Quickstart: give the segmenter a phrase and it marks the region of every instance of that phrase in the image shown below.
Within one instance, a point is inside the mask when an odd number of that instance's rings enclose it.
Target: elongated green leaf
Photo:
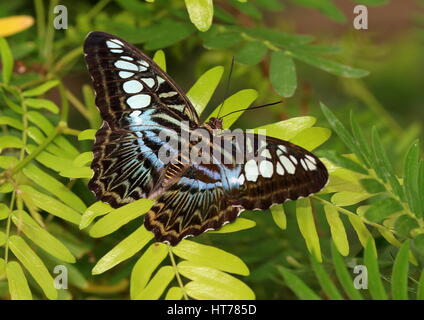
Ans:
[[[34,88],[27,90],[23,92],[23,96],[28,97],[34,96],[38,96],[45,93],[46,92],[59,84],[59,81],[57,80],[50,80]]]
[[[223,104],[223,110],[221,111],[221,115],[227,114],[233,111],[249,107],[252,102],[257,98],[257,91],[252,89],[244,89],[234,94],[225,100]],[[238,112],[225,118],[224,125],[225,128],[230,128],[233,123],[241,116],[242,112]],[[208,120],[212,117],[217,117],[220,109],[221,109],[221,104],[209,115]]]
[[[256,128],[255,132],[260,129],[266,130],[266,135],[284,140],[290,141],[292,139],[301,132],[308,128],[312,127],[315,124],[316,120],[314,117],[308,116],[301,117],[297,117],[266,125]]]
[[[172,252],[178,256],[189,261],[220,270],[241,275],[248,275],[249,271],[246,265],[241,259],[234,255],[217,248],[186,240],[182,240],[176,247],[172,247]]]
[[[96,131],[95,129],[86,129],[78,134],[78,140],[93,140],[95,139],[95,135]]]
[[[323,157],[329,160],[334,164],[340,167],[341,167],[363,174],[368,174],[367,170],[361,165],[359,164],[355,161],[345,156],[341,155],[337,152],[333,150],[321,150],[316,153],[319,157]]]
[[[5,39],[0,37],[0,53],[2,65],[2,72],[3,82],[7,85],[10,81],[13,70],[14,62],[13,56],[11,52],[10,48],[6,40]]]
[[[55,257],[65,262],[73,263],[75,262],[75,258],[71,253],[66,246],[65,246],[57,239],[44,229],[38,226],[38,225],[26,212],[21,210],[13,211],[12,220],[19,230],[23,232],[28,238],[41,248]]]
[[[153,59],[154,61],[162,70],[166,72],[166,61],[165,54],[163,50],[159,50],[155,52]]]
[[[183,297],[183,292],[181,288],[179,287],[171,287],[168,291],[166,295],[165,300],[181,300]]]
[[[408,278],[409,264],[408,260],[409,250],[409,241],[405,241],[399,250],[394,263],[393,268],[391,285],[392,283],[392,298],[395,300],[408,300]]]
[[[14,136],[1,136],[0,139],[0,152],[2,149],[9,148],[23,148],[24,146],[22,140]]]
[[[111,233],[115,231],[132,220],[146,213],[150,209],[154,202],[151,200],[145,199],[141,199],[136,201],[125,206],[119,208],[112,211],[104,217],[103,217],[95,223],[89,232],[91,236],[96,238],[104,236]]]
[[[113,210],[113,209],[110,205],[100,201],[98,201],[91,205],[84,213],[81,219],[81,221],[79,227],[81,229],[83,229],[90,225],[95,218],[106,214]]]
[[[50,111],[54,113],[58,113],[59,111],[59,107],[52,101],[45,99],[25,99],[24,102],[27,106],[36,109],[45,109]]]
[[[167,20],[160,24],[155,28],[154,32],[150,38],[147,42],[145,46],[145,50],[155,50],[164,48],[172,45],[181,41],[189,36],[195,32],[195,28],[191,24],[173,21]]]
[[[230,233],[248,229],[252,228],[256,225],[255,221],[243,218],[238,218],[233,222],[225,225],[225,226],[218,230],[214,231],[210,231],[210,233]]]
[[[362,192],[359,193],[357,192],[342,191],[336,193],[332,196],[331,201],[334,205],[344,207],[344,206],[348,206],[356,204],[372,197],[373,195],[368,193]]]
[[[336,246],[338,251],[344,256],[347,256],[349,253],[349,243],[347,237],[346,231],[343,224],[342,220],[340,218],[339,213],[334,206],[330,205],[325,205],[324,208],[326,216],[327,221],[330,227],[331,234],[333,241]]]
[[[276,205],[271,207],[270,210],[272,214],[273,219],[277,226],[282,229],[285,230],[287,226],[287,220],[284,208],[285,207],[281,204],[282,205]]]
[[[297,86],[297,81],[296,68],[292,58],[284,53],[280,51],[273,51],[271,55],[270,70],[270,80],[273,87],[278,94],[284,97],[289,97],[293,96],[296,90]]]
[[[0,246],[3,246],[6,242],[6,234],[4,232],[0,231]]]
[[[87,164],[90,163],[93,159],[93,152],[84,152],[80,154],[74,159],[73,164],[78,167],[82,167]]]
[[[18,262],[13,261],[8,263],[6,267],[6,271],[9,289],[10,294],[12,300],[32,300],[32,295],[27,281],[23,271],[21,267]]]
[[[153,238],[153,234],[145,229],[143,225],[137,229],[131,234],[120,242],[111,250],[99,260],[93,269],[91,274],[95,275],[100,274],[112,268],[123,261],[131,257],[139,251]]]
[[[305,44],[311,42],[314,38],[309,35],[301,35],[290,33],[281,32],[280,30],[274,30],[267,28],[253,28],[243,30],[249,35],[255,38],[271,41],[270,42],[280,47],[295,46]]]
[[[344,290],[350,299],[355,300],[363,300],[363,298],[359,291],[354,287],[352,279],[346,267],[346,263],[344,262],[342,257],[339,253],[338,249],[333,241],[331,247],[333,265],[334,265],[337,277]]]
[[[337,288],[331,280],[328,274],[321,263],[317,262],[313,255],[311,255],[311,257],[312,267],[319,282],[325,294],[332,300],[343,300],[343,298]]]
[[[313,128],[308,128],[302,131],[291,140],[291,142],[300,146],[310,151],[314,150],[314,149],[322,144],[329,139],[331,135],[331,131],[326,128],[315,127],[311,127]]]
[[[157,272],[149,283],[142,291],[142,292],[135,297],[135,300],[154,300],[159,299],[167,287],[174,277],[175,275],[174,269],[170,266],[165,266],[160,268],[158,272]]]
[[[33,164],[29,164],[22,170],[26,177],[27,177],[35,183],[56,196],[62,201],[69,206],[77,210],[82,213],[87,209],[83,201],[71,191],[64,185],[51,176],[46,173]]]
[[[354,229],[357,234],[358,238],[361,243],[363,247],[365,247],[370,238],[372,240],[372,236],[362,220],[361,217],[353,215],[349,215],[348,218]]]
[[[205,48],[212,49],[223,49],[231,47],[233,47],[239,43],[243,40],[239,32],[228,32],[224,33],[217,33],[211,36],[209,36],[205,39],[203,44]]]
[[[364,262],[367,268],[368,274],[368,285],[369,291],[373,299],[380,300],[387,300],[387,295],[385,289],[381,280],[381,276],[379,270],[378,263],[378,259],[376,253],[375,245],[373,239],[370,239],[365,247],[364,258]]]
[[[54,281],[43,262],[36,254],[21,237],[14,235],[9,238],[9,246],[11,250],[16,257],[28,271],[40,286],[48,299],[57,299],[57,292],[54,286]]]
[[[23,185],[19,187],[22,192],[23,199],[30,199],[34,205],[43,210],[72,223],[76,224],[80,224],[81,215],[76,211],[70,207],[57,200],[38,191],[30,186]]]
[[[185,0],[185,2],[189,15],[191,22],[195,25],[197,29],[203,32],[208,30],[211,26],[213,15],[213,4],[212,0]]]
[[[73,167],[73,164],[71,160],[67,159],[61,158],[50,153],[44,151],[39,154],[35,159],[40,163],[49,168],[58,172],[63,171],[61,170],[66,170],[70,167]],[[27,144],[27,152],[30,154],[37,148],[33,145],[29,144],[28,146]]]
[[[367,167],[371,167],[371,154],[370,147],[367,141],[364,136],[362,131],[354,116],[353,112],[351,112],[350,116],[350,120],[354,142],[356,149],[351,152],[355,152],[358,157]]]
[[[55,129],[54,127],[48,119],[38,112],[34,111],[30,111],[27,113],[28,119],[29,121],[33,123],[43,131],[45,135],[50,135]]]
[[[365,70],[353,68],[349,66],[341,64],[337,62],[315,55],[307,53],[303,51],[292,50],[287,54],[290,54],[295,58],[303,62],[318,68],[329,73],[339,76],[349,78],[360,78],[368,75],[370,73]]]
[[[151,276],[156,269],[163,260],[167,257],[168,253],[168,247],[163,243],[152,243],[149,247],[143,254],[133,267],[131,274],[131,284],[130,291],[132,299],[135,299],[144,289],[149,281]]]
[[[235,300],[243,299],[250,300],[255,298],[255,294],[248,286],[238,279],[221,271],[194,263],[187,261],[183,261],[178,264],[178,272],[185,277],[193,281],[188,283],[185,288],[188,295],[196,299]]]
[[[18,159],[16,157],[12,156],[0,156],[0,168],[5,169],[7,169],[11,167],[17,163],[18,161]]]
[[[416,213],[420,216],[422,216],[421,208],[420,195],[423,191],[419,189],[419,179],[420,175],[419,160],[419,153],[420,153],[418,141],[415,141],[411,146],[407,153],[405,160],[404,171],[404,186],[407,200],[410,208],[412,212]]]
[[[322,258],[321,253],[320,244],[311,207],[310,201],[307,197],[306,199],[300,199],[296,201],[296,214],[298,225],[302,235],[305,240],[308,249],[310,253],[314,255],[316,259],[320,262],[322,262]]]
[[[263,59],[267,53],[268,49],[265,44],[259,41],[250,41],[244,45],[238,52],[235,57],[236,61],[246,65],[252,66],[257,64],[263,60]]]
[[[69,168],[66,168],[61,170],[59,173],[61,176],[69,178],[90,178],[93,176],[93,172],[90,167],[73,167]]]
[[[225,69],[221,66],[217,66],[209,70],[202,75],[191,88],[188,92],[187,96],[193,105],[198,115],[200,115],[206,107],[218,85]]]
[[[23,126],[21,121],[17,119],[7,116],[0,116],[0,125],[6,125],[14,128],[19,130],[23,130]]]
[[[279,265],[278,270],[283,277],[287,285],[296,295],[299,299],[304,300],[321,300],[321,298],[317,295],[315,293],[311,288],[306,285],[304,281],[303,281],[296,275],[291,271],[287,269],[280,266]]]

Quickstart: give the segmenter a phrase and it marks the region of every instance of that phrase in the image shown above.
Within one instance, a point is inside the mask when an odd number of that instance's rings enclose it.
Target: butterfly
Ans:
[[[154,199],[155,203],[145,217],[144,222],[146,229],[154,233],[156,241],[177,245],[183,238],[199,235],[209,230],[215,230],[235,220],[243,210],[267,209],[274,205],[308,196],[321,190],[328,182],[328,173],[325,166],[314,154],[290,142],[263,135],[241,131],[234,133],[222,131],[222,118],[211,118],[207,123],[201,123],[193,105],[176,83],[151,59],[137,48],[119,37],[102,32],[94,31],[87,36],[83,47],[87,66],[92,79],[96,97],[95,101],[104,122],[96,134],[93,148],[94,158],[91,165],[94,174],[88,185],[98,200],[109,203],[114,209],[142,198]],[[188,154],[203,155],[205,148],[212,154],[219,154],[210,162],[194,161],[179,149],[187,148]],[[186,134],[191,134],[200,130],[210,141],[202,149],[197,142],[181,138]],[[164,132],[175,139],[177,143],[170,147],[165,140],[160,137]],[[161,156],[164,146],[173,156],[172,161],[165,161]],[[236,160],[240,150],[250,156]]]

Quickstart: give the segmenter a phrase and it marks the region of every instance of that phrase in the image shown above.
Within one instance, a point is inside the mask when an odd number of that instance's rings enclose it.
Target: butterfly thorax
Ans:
[[[211,117],[208,122],[207,122],[203,125],[208,128],[208,127],[213,130],[214,129],[223,129],[223,120],[220,118]]]

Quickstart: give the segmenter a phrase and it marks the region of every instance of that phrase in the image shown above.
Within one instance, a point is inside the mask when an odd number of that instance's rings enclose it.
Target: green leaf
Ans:
[[[367,268],[368,274],[368,285],[369,291],[373,299],[378,300],[387,300],[388,298],[385,289],[381,280],[381,276],[379,271],[378,262],[374,240],[370,239],[367,243],[365,247],[364,258],[364,262]]]
[[[323,157],[328,159],[329,160],[334,164],[340,167],[341,167],[363,174],[368,174],[367,170],[366,170],[359,164],[355,161],[345,156],[344,156],[333,150],[321,150],[316,153],[319,157]]]
[[[159,299],[169,284],[173,279],[175,275],[174,269],[170,266],[161,267],[146,287],[141,293],[134,298],[136,300],[155,300]]]
[[[201,115],[210,100],[218,85],[225,69],[221,66],[217,66],[209,70],[202,75],[191,88],[188,92],[187,96],[193,105],[198,115]]]
[[[313,128],[308,128],[304,130],[297,135],[289,141],[304,148],[307,150],[311,151],[321,145],[328,140],[331,135],[331,131],[326,128],[315,127],[311,127]]]
[[[37,109],[43,109],[43,108],[52,112],[53,113],[57,114],[59,112],[59,108],[58,107],[55,103],[51,101],[46,99],[42,99],[28,98],[29,99],[25,99],[24,102],[27,106]]]
[[[342,207],[349,206],[356,204],[372,197],[373,195],[368,193],[362,192],[356,192],[343,191],[335,193],[332,197],[331,201],[334,205]]]
[[[212,299],[217,300],[251,300],[255,299],[255,294],[248,286],[238,279],[221,271],[195,263],[187,261],[182,261],[177,266],[179,274],[193,281],[189,282],[185,287],[187,294],[193,298],[203,300],[208,300]]]
[[[249,271],[244,262],[236,256],[217,248],[186,240],[182,240],[176,247],[172,247],[172,252],[181,258],[189,261],[220,270],[241,275],[248,275]]]
[[[365,247],[367,243],[371,238],[372,240],[372,236],[371,234],[365,225],[360,216],[352,215],[348,215],[348,218],[355,231],[357,234],[359,240],[363,247]]]
[[[341,23],[346,22],[346,18],[342,11],[330,0],[322,0],[318,1],[312,0],[295,0],[297,4],[312,8],[313,8],[321,12],[321,13],[334,20]]]
[[[89,233],[91,236],[96,238],[105,236],[117,230],[122,226],[146,213],[150,209],[154,202],[152,200],[144,199],[140,199],[129,204],[114,210],[109,213],[104,217],[103,217],[94,224]]]
[[[368,75],[370,73],[365,70],[353,68],[325,58],[302,51],[299,51],[291,49],[290,51],[286,51],[286,54],[291,55],[295,58],[303,62],[322,70],[335,75],[348,78],[360,78]]]
[[[32,241],[41,248],[55,257],[65,262],[73,263],[75,262],[75,258],[68,249],[57,239],[44,229],[38,226],[38,225],[25,211],[19,210],[15,210],[12,215],[12,219],[17,228],[21,231]]]
[[[166,61],[165,54],[163,50],[159,50],[155,52],[153,59],[156,64],[164,71],[166,72]]]
[[[6,238],[7,238],[5,233],[1,231],[0,232],[0,246],[3,246],[6,242]]]
[[[236,0],[238,1],[233,0],[229,0],[236,8],[248,16],[254,19],[258,20],[262,18],[262,14],[260,10],[258,10],[255,6],[248,2],[244,0]]]
[[[405,237],[409,237],[411,233],[412,230],[419,227],[417,220],[405,214],[399,216],[395,223],[395,229],[397,233]]]
[[[347,237],[346,231],[342,221],[340,218],[339,213],[334,206],[326,204],[324,207],[325,212],[327,221],[330,227],[332,239],[337,249],[343,256],[347,256],[349,253],[349,243]]]
[[[9,238],[9,246],[11,250],[16,257],[28,271],[40,286],[48,299],[57,299],[57,292],[54,286],[54,281],[43,262],[21,237],[14,235]]]
[[[314,255],[318,262],[322,262],[322,258],[321,253],[320,244],[312,210],[309,198],[301,199],[296,201],[296,215],[299,228],[302,235],[305,240],[307,247],[309,252]]]
[[[11,148],[19,148],[19,149],[24,147],[22,140],[14,136],[1,136],[0,139],[0,151],[2,151],[2,149]]]
[[[81,229],[83,229],[90,225],[95,218],[106,214],[113,210],[113,209],[109,204],[99,201],[93,204],[88,208],[86,210],[83,214],[79,227]]]
[[[50,135],[55,129],[54,127],[47,118],[42,115],[38,112],[34,111],[30,111],[27,113],[28,119],[29,121],[33,123],[41,129],[46,135]]]
[[[256,65],[261,62],[267,53],[268,49],[265,44],[259,41],[249,41],[238,51],[235,57],[235,60],[240,63],[250,66]]]
[[[331,281],[329,276],[324,267],[321,263],[317,262],[313,255],[309,256],[311,257],[312,267],[319,282],[325,294],[332,300],[343,300],[343,298],[338,290],[332,281]]]
[[[84,130],[78,134],[78,140],[95,140],[96,129],[87,129],[85,130]]]
[[[48,91],[59,84],[59,81],[57,80],[50,80],[34,88],[24,91],[23,94],[24,97],[37,96],[41,95]]]
[[[168,253],[168,247],[163,243],[156,242],[150,245],[149,247],[138,260],[135,264],[132,270],[131,275],[131,286],[130,288],[131,298],[134,299],[142,292],[148,283],[152,274],[163,260],[167,257]]]
[[[179,287],[171,287],[168,291],[166,295],[165,300],[181,300],[183,297],[183,292],[181,288]]]
[[[280,51],[273,51],[271,55],[270,70],[270,80],[273,87],[277,93],[281,96],[285,97],[289,97],[293,96],[296,90],[297,86],[297,81],[296,68],[292,58],[284,53]]]
[[[70,167],[72,168],[67,168],[60,170],[59,174],[64,177],[71,178],[75,178],[73,179],[80,178],[91,178],[93,175],[93,171],[88,167]]]
[[[282,32],[279,30],[274,30],[267,28],[255,28],[251,29],[243,29],[249,36],[269,41],[275,45],[284,48],[288,46],[293,46],[305,44],[311,42],[314,38],[309,35],[301,35],[289,33]]]
[[[11,300],[32,300],[32,295],[27,281],[24,273],[21,267],[18,262],[13,261],[7,263],[6,270],[7,277],[10,295],[11,295]]]
[[[0,156],[0,168],[5,169],[7,169],[15,165],[18,161],[18,159],[16,157],[12,156]]]
[[[383,198],[374,202],[370,208],[365,212],[365,217],[369,220],[376,223],[380,222],[389,216],[404,209],[398,201],[393,198]]]
[[[331,245],[332,259],[333,263],[336,273],[338,279],[341,285],[346,293],[350,299],[355,300],[364,300],[358,289],[354,287],[352,279],[346,267],[347,266],[333,241]]]
[[[205,39],[203,44],[205,48],[212,49],[224,49],[230,47],[232,47],[236,45],[243,40],[239,32],[228,32],[224,33],[219,33],[212,36],[209,36]]]
[[[355,149],[351,151],[354,152],[357,156],[367,167],[371,167],[371,152],[370,147],[367,141],[364,136],[362,131],[354,116],[353,112],[351,112],[350,115],[350,120],[352,131],[352,132],[354,139],[354,145]]]
[[[284,208],[285,207],[281,204],[282,205],[276,205],[271,207],[270,210],[272,214],[272,217],[277,226],[283,230],[285,230],[287,226],[287,220]]]
[[[0,116],[0,125],[7,125],[14,128],[19,130],[23,130],[23,125],[21,121],[17,119],[11,117],[5,116]]]
[[[386,191],[385,187],[378,181],[374,179],[361,179],[360,182],[363,187],[366,191],[366,192],[374,194],[384,192]]]
[[[296,295],[299,299],[304,300],[321,300],[321,298],[309,287],[296,275],[288,269],[278,266],[278,270],[283,277],[286,284]]]
[[[392,283],[392,298],[395,300],[408,300],[408,278],[409,264],[408,260],[409,250],[409,242],[405,241],[399,250],[394,263],[393,268],[391,285]]]
[[[289,141],[301,132],[308,128],[312,127],[315,124],[316,120],[314,117],[308,116],[304,116],[302,117],[297,117],[258,127],[255,130],[256,133],[260,129],[266,130],[266,135],[280,139]]]
[[[193,25],[180,22],[170,21],[165,21],[160,24],[156,27],[152,36],[147,42],[145,46],[145,50],[155,50],[164,48],[172,45],[181,41],[191,35],[196,30],[191,26]]]
[[[208,232],[211,233],[230,233],[248,229],[253,228],[256,224],[256,222],[252,220],[243,218],[237,218],[234,222],[227,224],[220,229],[213,231]]]
[[[74,159],[73,164],[78,167],[82,167],[88,164],[92,161],[94,157],[93,152],[84,152],[80,154]]]
[[[120,242],[111,250],[99,260],[93,269],[91,274],[95,275],[100,274],[112,268],[123,261],[128,259],[142,249],[149,241],[153,239],[153,233],[146,230],[144,226],[141,226],[132,233],[127,237]]]
[[[214,9],[212,0],[185,0],[185,2],[189,15],[191,22],[195,25],[197,29],[203,32],[208,30],[212,23],[213,13]]]
[[[253,101],[257,98],[258,94],[256,90],[250,89],[245,89],[239,91],[228,98],[224,101],[222,111],[221,110],[222,115],[227,114],[233,111],[241,109],[245,109],[249,107]],[[233,123],[240,117],[243,112],[238,112],[225,118],[224,124],[226,128],[230,128]],[[209,115],[208,120],[212,117],[217,117],[221,106],[220,104],[213,112]]]
[[[18,187],[22,192],[22,196],[25,201],[32,201],[33,204],[39,208],[58,217],[75,224],[80,224],[81,215],[76,211],[70,207],[55,199],[42,193],[31,187],[26,185],[22,185]]]
[[[418,141],[415,141],[411,146],[408,151],[405,159],[404,172],[404,187],[407,200],[411,211],[415,213],[419,216],[423,216],[422,210],[424,210],[424,208],[421,208],[421,203],[420,198],[423,191],[419,189],[420,165],[419,160],[419,156],[420,150]]]
[[[70,207],[75,209],[82,213],[86,210],[86,206],[82,200],[71,191],[67,187],[57,180],[43,171],[33,164],[30,163],[22,170],[26,177],[33,181],[35,183],[40,186],[54,195]]]
[[[13,70],[14,62],[13,56],[7,41],[4,38],[0,37],[0,53],[2,65],[2,72],[3,82],[7,85],[9,82],[11,78]]]
[[[0,203],[0,220],[6,219],[8,216],[10,211],[8,205],[7,207],[4,203]]]

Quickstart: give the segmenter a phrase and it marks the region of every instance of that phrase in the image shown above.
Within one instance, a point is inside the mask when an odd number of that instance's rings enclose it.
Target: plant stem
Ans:
[[[89,20],[97,16],[97,14],[101,12],[102,10],[111,0],[102,0],[98,2],[97,3],[87,14],[86,17],[87,20]]]
[[[78,100],[69,90],[65,90],[67,91],[65,93],[67,98],[71,103],[81,114],[85,118],[89,121],[90,121],[91,117],[89,112],[85,107],[83,103]]]
[[[44,39],[46,24],[45,16],[45,12],[42,0],[34,0],[34,4],[36,15],[37,33],[39,45],[39,54],[41,58],[43,54],[43,47],[40,45],[43,43]]]
[[[185,289],[176,264],[175,259],[173,254],[172,249],[170,245],[166,245],[168,246],[168,250],[171,262],[174,269],[174,272],[177,279],[179,285],[182,291],[184,299],[188,301],[188,297],[185,291]]]
[[[8,261],[9,241],[9,240],[11,225],[11,218],[14,204],[16,195],[16,190],[14,190],[12,194],[11,201],[9,207],[9,212],[7,220],[6,233],[5,255],[4,257],[5,263],[6,265]]]
[[[45,34],[44,57],[47,68],[49,71],[52,64],[53,50],[53,46],[55,29],[53,25],[54,15],[53,8],[58,5],[58,0],[50,0],[50,2],[47,22]]]

